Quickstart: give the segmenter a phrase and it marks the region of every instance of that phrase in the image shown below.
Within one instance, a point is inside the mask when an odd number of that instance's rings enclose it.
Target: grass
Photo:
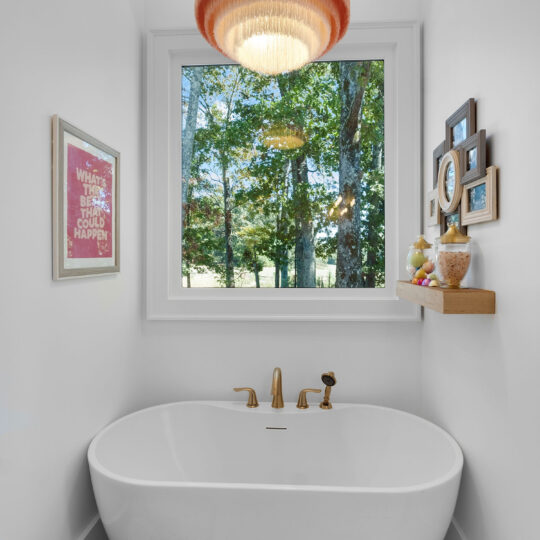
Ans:
[[[316,269],[317,287],[320,287],[321,279],[325,287],[334,286],[335,282],[336,265],[317,260]],[[192,272],[191,279],[191,284],[192,288],[223,288],[223,284],[219,280],[216,274],[210,272],[202,273]],[[261,288],[274,288],[275,284],[275,270],[273,266],[265,266],[260,273],[260,284]],[[241,273],[235,273],[235,286],[238,288],[255,288],[255,277],[253,273],[243,272]],[[289,283],[294,285],[294,271],[289,271]],[[187,280],[185,276],[183,278],[183,286],[187,287]]]

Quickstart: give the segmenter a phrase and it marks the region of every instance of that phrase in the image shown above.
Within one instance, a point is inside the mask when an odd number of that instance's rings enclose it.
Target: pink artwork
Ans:
[[[110,163],[69,143],[68,148],[67,173],[67,232],[68,258],[112,258],[112,244],[113,224],[112,215],[113,199],[112,190],[113,186],[112,167]]]

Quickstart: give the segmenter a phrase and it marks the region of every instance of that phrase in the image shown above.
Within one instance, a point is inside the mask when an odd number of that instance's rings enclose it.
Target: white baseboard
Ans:
[[[101,522],[99,515],[97,514],[91,521],[80,536],[79,536],[78,540],[108,540],[108,538]]]

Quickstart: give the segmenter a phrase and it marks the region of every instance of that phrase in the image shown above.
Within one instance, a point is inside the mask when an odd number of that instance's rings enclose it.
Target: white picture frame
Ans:
[[[56,115],[52,119],[52,189],[53,259],[53,280],[60,280],[118,273],[120,269],[119,203],[120,165],[120,153]]]
[[[472,225],[485,222],[493,221],[498,219],[498,193],[497,186],[498,168],[494,166],[486,168],[486,176],[464,185],[462,197],[462,225]],[[475,190],[485,185],[483,196],[484,203],[482,208],[474,208],[471,204],[471,196]]]
[[[440,208],[439,199],[438,189],[434,189],[427,192],[426,196],[425,207],[425,218],[427,226],[436,226],[440,225],[441,212]]]

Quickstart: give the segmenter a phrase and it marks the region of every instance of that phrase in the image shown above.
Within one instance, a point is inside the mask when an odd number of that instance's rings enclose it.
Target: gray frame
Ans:
[[[433,189],[436,189],[438,185],[439,166],[445,153],[447,152],[446,139],[436,147],[433,152]]]
[[[462,175],[461,184],[464,185],[486,176],[486,130],[480,130],[479,132],[474,134],[458,146],[460,153]],[[468,152],[475,148],[477,149],[477,166],[473,169],[468,170]]]
[[[446,233],[448,229],[446,219],[447,217],[456,215],[458,219],[458,228],[461,233],[467,235],[467,226],[462,224],[462,206],[461,201],[460,203],[455,211],[446,213],[441,211],[440,216],[440,236]]]
[[[466,118],[467,121],[467,129],[465,139],[467,139],[476,133],[476,102],[474,98],[471,98],[466,102],[446,120],[446,145],[447,151],[454,148],[453,141],[453,128]]]
[[[52,119],[52,215],[53,257],[53,280],[112,274],[120,272],[120,227],[119,210],[120,193],[119,189],[120,183],[120,153],[64,120],[55,115]],[[66,132],[78,138],[113,157],[115,161],[115,185],[114,189],[115,201],[113,213],[115,249],[113,255],[115,263],[111,266],[68,269],[64,267],[64,184],[65,180],[64,159],[64,136]]]

